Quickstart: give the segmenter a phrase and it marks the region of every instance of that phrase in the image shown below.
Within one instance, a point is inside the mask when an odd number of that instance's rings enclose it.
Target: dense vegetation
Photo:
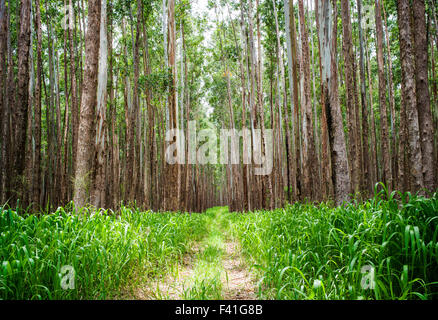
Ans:
[[[395,192],[387,202],[380,194],[368,202],[362,204],[354,203],[341,207],[333,208],[327,205],[297,204],[273,211],[260,211],[243,215],[230,215],[235,236],[240,239],[244,251],[261,276],[260,289],[261,297],[279,299],[430,299],[438,297],[438,200],[437,193],[431,198],[403,196],[404,201],[400,202],[393,199]],[[362,273],[362,269],[365,264],[374,268],[375,290],[362,289],[361,280],[370,272]]]
[[[171,272],[195,241],[199,241],[200,250],[196,255],[197,263],[193,266],[194,276],[183,290],[183,299],[223,299],[221,277],[225,238],[231,237],[240,243],[248,266],[255,271],[258,287],[256,293],[259,298],[272,299],[432,299],[438,296],[438,194],[429,198],[404,194],[401,201],[395,199],[396,193],[391,194],[388,201],[381,192],[368,202],[335,207],[328,204],[296,204],[272,211],[259,211],[242,214],[228,212],[226,208],[214,208],[203,214],[182,214],[141,212],[123,207],[117,215],[110,211],[85,209],[79,214],[68,208],[59,208],[53,214],[20,216],[13,210],[4,208],[0,216],[0,299],[88,299],[123,298],[122,291],[159,279]],[[73,265],[76,277],[74,290],[63,290],[60,285],[61,277],[60,270],[63,265]],[[157,298],[169,298],[158,293]],[[368,287],[375,279],[375,286]]]
[[[72,200],[79,206],[91,205],[117,210],[121,203],[139,206],[144,210],[201,212],[214,205],[229,206],[231,210],[250,211],[283,207],[284,202],[334,200],[338,204],[359,193],[364,200],[373,196],[374,185],[381,181],[392,191],[413,192],[437,190],[438,95],[437,87],[438,22],[436,0],[167,0],[80,0],[0,0],[0,202],[16,206],[18,201],[37,212],[42,208],[64,206]],[[250,133],[239,138],[237,161],[218,163],[202,156],[203,139],[192,140],[189,128],[193,120],[193,132],[212,128],[218,137],[221,128]],[[171,132],[176,128],[183,143],[173,155],[187,160],[172,165],[167,151],[176,139]],[[262,177],[257,175],[259,151],[272,162],[272,170]],[[194,146],[199,155],[188,164],[189,149]],[[256,139],[256,133],[272,133],[272,140],[263,134],[263,139]]]
[[[230,241],[240,244],[248,263],[259,277],[259,297],[282,299],[437,299],[438,269],[437,265],[438,115],[438,12],[436,0],[69,0],[0,0],[0,299],[96,299],[128,297],[137,285],[148,286],[148,281],[158,281],[157,288],[182,265],[181,260],[195,255],[192,281],[183,291],[182,298],[198,299],[240,298],[238,286],[226,287],[223,277],[236,262]],[[75,270],[75,288],[64,289],[68,270]],[[243,288],[247,299],[251,289]]]
[[[73,212],[69,209],[58,208],[53,214],[21,216],[11,209],[2,209],[0,216],[0,299],[108,299],[119,295],[121,289],[138,281],[165,273],[186,252],[192,241],[198,240],[205,231],[205,216],[198,214],[187,215],[166,213],[158,215],[150,212],[141,212],[122,207],[118,215],[103,210],[95,211],[84,209],[81,213]],[[75,290],[63,290],[60,285],[62,276],[60,272],[63,265],[71,265],[75,271]]]

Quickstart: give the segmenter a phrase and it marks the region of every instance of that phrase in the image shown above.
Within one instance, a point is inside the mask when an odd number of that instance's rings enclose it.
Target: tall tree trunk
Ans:
[[[35,0],[35,25],[37,37],[37,72],[35,88],[35,96],[34,119],[34,128],[35,150],[35,155],[33,177],[33,201],[36,205],[40,203],[41,183],[41,111],[41,103],[42,59],[42,36],[41,23],[40,2],[39,0]]]
[[[168,99],[169,123],[167,130],[178,129],[176,95],[176,73],[175,50],[176,41],[175,38],[175,0],[168,0],[168,28],[167,37],[168,41],[167,46],[168,61],[171,72],[171,78]],[[165,191],[165,210],[175,211],[178,210],[179,201],[178,190],[180,190],[178,185],[179,181],[179,171],[178,164],[169,164],[166,158],[165,169],[166,167],[166,177],[167,185]],[[176,144],[176,137],[174,137],[172,142]],[[167,147],[171,144],[167,141],[166,145]]]
[[[297,43],[295,23],[293,4],[293,0],[285,0],[285,16],[290,18],[286,20],[286,32],[289,36],[287,38],[290,42],[288,45],[288,56],[289,78],[291,97],[293,137],[291,142],[293,145],[294,153],[294,157],[292,165],[292,179],[291,183],[293,190],[293,196],[294,200],[298,200],[301,192],[300,179],[300,169],[299,165],[300,161],[300,150],[299,146],[300,142],[299,117],[298,86],[298,70],[297,47]]]
[[[101,0],[90,0],[88,10],[88,22],[87,31],[85,39],[85,52],[86,50],[83,90],[81,100],[80,118],[78,140],[78,151],[75,172],[74,199],[76,207],[83,207],[88,201],[87,190],[90,185],[91,164],[94,147],[93,138],[94,128],[95,108],[97,101],[97,78],[99,57],[100,35],[96,30],[100,30],[101,8]]]
[[[420,131],[420,140],[423,164],[422,170],[424,181],[424,187],[431,191],[435,191],[438,186],[436,171],[437,164],[434,151],[434,131],[430,103],[430,99],[428,83],[428,46],[426,36],[427,35],[425,17],[425,0],[417,0],[413,2],[412,10],[414,22],[413,25],[413,31],[415,62],[416,96],[417,101],[418,119]]]
[[[350,181],[345,140],[344,131],[338,93],[338,85],[337,64],[336,60],[337,54],[337,7],[331,4],[330,0],[318,0],[318,4],[319,21],[320,25],[319,30],[319,37],[322,61],[323,88],[327,88],[324,94],[324,99],[327,110],[327,118],[332,168],[332,176],[336,203],[338,204],[348,200],[348,196],[350,191]]]
[[[371,70],[371,65],[369,57],[368,46],[368,41],[365,33],[364,32],[365,49],[366,63],[366,67],[368,83],[370,104],[369,111],[370,109],[370,118],[371,128],[370,133],[371,131],[370,138],[371,142],[369,143],[373,146],[371,156],[371,165],[372,173],[370,176],[372,187],[379,179],[379,165],[377,159],[378,159],[377,152],[377,146],[378,146],[377,142],[375,121],[374,110],[373,94],[373,90]]]
[[[0,203],[6,202],[6,180],[8,168],[8,143],[9,137],[8,133],[9,129],[9,107],[8,107],[6,90],[7,86],[7,44],[8,22],[8,17],[5,4],[5,0],[0,0],[0,143],[1,147],[0,152]]]
[[[61,187],[61,203],[62,205],[67,202],[68,194],[68,187],[69,183],[68,170],[69,148],[69,140],[70,112],[69,94],[68,81],[68,68],[67,53],[67,49],[68,27],[64,31],[64,44],[63,48],[64,52],[64,60],[63,58],[64,66],[64,90],[65,108],[64,115],[63,138],[64,154],[64,158],[65,159],[61,160],[62,154],[61,148],[59,148],[59,161],[61,167],[62,165],[62,170],[60,183]],[[67,13],[67,2],[64,0],[64,4],[65,12]],[[65,20],[67,18],[66,14]]]
[[[257,66],[257,87],[258,111],[260,119],[261,137],[261,152],[267,159],[273,155],[268,153],[265,138],[266,138],[265,131],[264,111],[263,94],[263,88],[262,57],[260,24],[259,5],[259,0],[256,0],[256,14],[257,36],[257,59],[258,57]],[[272,186],[271,179],[266,175],[262,175],[264,176],[259,177],[261,181],[261,199],[261,203],[263,207],[273,209],[274,203]],[[269,204],[266,204],[266,199],[265,192],[269,200]]]
[[[243,0],[240,0],[240,22],[241,38],[242,52],[240,55],[240,68],[241,84],[242,106],[242,130],[244,133],[247,129],[246,124],[246,113],[247,115],[246,107],[247,103],[245,79],[245,71],[244,64],[247,64],[247,55],[245,26],[243,6]],[[245,158],[248,154],[248,142],[245,135],[243,135],[242,143],[243,157],[242,175],[243,185],[243,204],[244,210],[249,210],[250,206],[249,187],[249,170],[247,162],[245,162]],[[236,46],[237,48],[237,41]]]
[[[277,80],[276,78],[277,88],[277,95],[278,113],[280,116],[281,110],[283,106],[285,134],[286,154],[286,167],[287,195],[287,199],[290,203],[291,199],[291,189],[292,187],[296,193],[296,176],[291,177],[296,173],[294,164],[293,166],[295,160],[292,159],[292,142],[289,118],[289,111],[287,107],[287,90],[284,71],[283,55],[281,51],[281,46],[277,10],[275,0],[273,0],[274,13],[276,32],[276,44]],[[290,23],[288,1],[286,0],[285,3],[286,31],[288,42],[288,49],[290,52],[290,29],[288,24]],[[283,131],[279,130],[278,129],[280,137]],[[285,192],[281,189],[279,189],[282,195]],[[278,121],[278,125],[282,122]],[[278,155],[281,157],[282,153]],[[291,75],[292,71],[288,74]],[[270,117],[273,117],[272,113]],[[279,171],[281,168],[277,168]],[[291,68],[289,68],[290,72]]]
[[[310,81],[310,56],[308,40],[308,33],[305,21],[305,17],[303,0],[298,0],[301,36],[303,69],[300,70],[303,77],[303,88],[304,94],[302,97],[302,119],[303,129],[302,133],[303,139],[303,172],[304,190],[307,190],[307,196],[313,200],[319,198],[320,192],[320,188],[319,184],[320,180],[317,174],[318,170],[317,166],[318,166],[316,153],[313,124],[313,114],[311,102]]]
[[[361,177],[360,144],[359,140],[360,138],[359,131],[356,124],[356,120],[358,109],[356,103],[357,99],[356,94],[356,78],[353,49],[352,26],[350,16],[350,9],[349,0],[341,0],[342,23],[343,37],[343,50],[346,92],[346,104],[348,124],[349,139],[348,143],[350,171],[352,186],[352,193],[359,193],[361,185]]]
[[[151,208],[155,208],[155,189],[156,191],[155,180],[156,164],[154,161],[155,154],[156,154],[154,146],[155,128],[154,117],[154,113],[153,106],[151,102],[152,97],[150,87],[145,87],[146,95],[146,103],[148,119],[147,118],[148,127],[147,140],[147,144],[146,148],[148,152],[147,153],[146,161],[148,166],[147,171],[147,186],[149,193],[148,193],[146,201],[150,209]],[[149,76],[151,72],[149,53],[149,47],[147,30],[146,25],[146,20],[143,13],[143,10],[141,10],[141,16],[143,27],[143,44],[144,56],[144,75]]]
[[[396,169],[397,164],[396,141],[396,123],[395,103],[394,90],[391,53],[390,46],[390,36],[388,31],[386,13],[385,8],[383,2],[381,2],[381,7],[383,12],[385,32],[386,36],[385,36],[388,60],[388,74],[387,72],[389,95],[390,114],[391,122],[390,120],[391,128],[391,132],[391,167],[393,179],[393,184],[395,187]]]
[[[331,159],[329,153],[330,153],[329,138],[327,116],[329,114],[327,110],[326,99],[327,92],[328,88],[325,87],[326,84],[323,78],[322,71],[321,43],[318,40],[318,50],[320,81],[321,101],[320,99],[321,107],[321,155],[322,177],[322,190],[324,199],[329,199],[334,197],[334,189],[332,175],[332,168]],[[318,0],[315,0],[314,4],[315,12],[316,27],[318,35],[320,31],[319,14],[319,9]]]
[[[383,46],[383,33],[380,0],[375,0],[375,19],[376,23],[377,53],[378,74],[379,84],[379,99],[380,113],[381,151],[383,163],[383,174],[382,179],[389,191],[393,190],[392,181],[392,174],[390,157],[391,157],[389,142],[389,136],[387,112],[386,95],[386,85],[384,73]]]
[[[75,46],[73,36],[73,29],[75,24],[74,7],[73,0],[69,0],[69,24],[68,28],[70,59],[70,78],[71,98],[72,138],[72,167],[75,168],[76,159],[77,155],[77,138],[78,132],[79,114],[77,92],[76,69]]]
[[[141,144],[141,125],[140,108],[139,87],[140,57],[139,53],[140,45],[141,24],[142,4],[140,2],[137,12],[137,22],[134,47],[134,58],[133,62],[134,74],[133,108],[132,117],[133,130],[132,134],[135,134],[134,163],[134,169],[132,179],[132,187],[129,196],[129,200],[134,202],[135,201],[139,202],[142,200],[136,197],[140,197],[141,183],[141,166],[140,162]],[[132,136],[132,142],[134,142],[134,136]]]
[[[17,138],[15,144],[14,152],[15,156],[14,167],[15,186],[18,193],[18,198],[23,197],[23,186],[22,182],[25,166],[25,151],[27,131],[29,96],[29,61],[30,39],[30,27],[31,5],[30,0],[20,0],[20,29],[18,37],[18,78],[17,99],[15,107],[16,118],[15,125]]]
[[[409,0],[399,0],[397,4],[400,48],[400,55],[402,75],[401,90],[403,104],[401,107],[406,113],[408,140],[408,166],[410,169],[409,182],[411,191],[418,191],[423,188],[422,159],[420,136],[418,113],[416,105],[415,75],[414,60],[414,55],[411,38],[411,30],[410,17]]]
[[[100,32],[100,36],[98,71],[97,94],[96,130],[95,147],[94,172],[95,176],[92,183],[94,183],[91,194],[91,201],[94,206],[98,208],[105,205],[105,143],[106,121],[107,97],[108,63],[108,54],[112,54],[108,51],[107,28],[107,7],[106,0],[101,0]]]
[[[362,25],[362,0],[357,0],[358,20],[359,37],[360,55],[360,91],[362,110],[362,148],[363,164],[364,172],[363,170],[364,186],[365,187],[364,191],[367,196],[371,196],[373,189],[373,181],[376,179],[372,176],[374,171],[371,167],[370,157],[369,152],[369,147],[368,130],[369,126],[368,121],[368,103],[366,89],[365,71],[364,58],[364,43]]]

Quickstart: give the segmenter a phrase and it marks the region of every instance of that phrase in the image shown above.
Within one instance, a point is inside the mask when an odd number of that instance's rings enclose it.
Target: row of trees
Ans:
[[[433,192],[437,187],[437,127],[438,111],[435,61],[438,42],[436,9],[433,1],[327,0],[255,0],[210,1],[205,15],[197,15],[189,0],[143,0],[132,2],[120,0],[66,0],[54,3],[46,0],[0,1],[0,100],[1,124],[0,201],[38,208],[63,205],[74,199],[75,205],[117,208],[122,201],[157,210],[201,211],[214,204],[226,204],[239,211],[282,206],[285,201],[320,201],[334,199],[338,204],[355,196],[366,198],[372,194],[375,184],[381,181],[391,190]],[[217,128],[250,129],[252,137],[240,140],[240,149],[254,148],[254,129],[273,129],[273,173],[263,176],[255,175],[256,163],[219,165],[207,164],[169,164],[166,160],[166,148],[177,140],[165,141],[168,129],[182,129],[185,133],[184,150],[187,160],[189,147],[189,123],[197,119],[198,130],[212,125]],[[262,152],[267,156],[266,141],[262,140]]]

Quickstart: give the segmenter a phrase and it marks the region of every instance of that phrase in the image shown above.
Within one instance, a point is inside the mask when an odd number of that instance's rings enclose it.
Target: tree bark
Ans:
[[[332,169],[332,176],[336,203],[339,204],[349,199],[350,185],[350,181],[345,140],[344,131],[338,93],[337,56],[337,7],[331,4],[330,0],[318,0],[319,24],[320,22],[319,37],[322,60],[322,72],[325,91],[324,96],[325,104],[327,108],[327,119]]]
[[[346,104],[348,124],[348,137],[349,135],[348,146],[349,162],[352,186],[352,192],[355,194],[360,192],[361,184],[361,171],[360,138],[359,129],[356,124],[356,121],[358,110],[356,103],[357,99],[356,94],[356,78],[353,49],[352,26],[350,16],[350,9],[349,0],[341,0],[342,23],[343,37],[343,51],[345,75],[346,97]]]
[[[100,32],[99,39],[100,42],[99,47],[98,76],[97,89],[96,131],[95,144],[94,172],[93,186],[91,194],[91,203],[97,208],[105,206],[105,161],[106,155],[105,145],[106,123],[107,96],[108,64],[108,54],[112,54],[108,51],[107,28],[107,7],[106,0],[101,0]]]
[[[288,46],[289,78],[292,106],[292,115],[293,137],[291,143],[293,142],[294,157],[292,167],[292,179],[291,183],[293,190],[293,199],[298,200],[301,195],[300,174],[300,140],[299,119],[298,72],[297,45],[296,31],[294,13],[293,4],[293,0],[285,0],[285,10],[288,10],[288,14],[285,15],[290,18],[285,22],[289,22],[287,28],[286,34],[289,34],[289,39],[290,43]]]
[[[410,17],[409,0],[399,0],[397,4],[398,16],[401,68],[402,72],[401,92],[403,99],[403,104],[401,107],[405,110],[406,114],[408,138],[408,165],[410,169],[409,182],[409,189],[414,192],[418,191],[423,188],[422,159],[419,124],[418,117],[418,111],[416,105],[416,97],[414,59],[414,55],[411,38],[411,30]]]
[[[100,30],[101,8],[101,0],[90,0],[88,10],[88,20],[87,31],[85,39],[85,52],[86,50],[83,90],[81,100],[80,120],[79,124],[78,145],[78,151],[75,172],[74,197],[74,202],[77,207],[83,207],[89,200],[87,194],[87,190],[90,186],[91,163],[94,149],[93,137],[94,129],[95,108],[97,101],[97,78],[99,57],[100,35],[96,30]]]
[[[5,0],[0,0],[0,143],[1,147],[0,152],[0,203],[6,202],[6,185],[8,166],[8,142],[9,138],[8,134],[9,128],[9,107],[8,107],[6,90],[7,86],[7,44],[8,22],[8,17],[5,2]]]
[[[302,56],[303,66],[301,73],[304,79],[303,84],[304,95],[302,97],[302,117],[303,129],[302,133],[303,139],[303,172],[304,190],[307,190],[307,196],[312,200],[318,200],[320,193],[320,179],[318,175],[318,163],[316,153],[313,123],[313,114],[311,102],[310,81],[310,56],[308,38],[308,33],[305,21],[304,7],[303,0],[298,0],[302,48]]]
[[[428,83],[428,46],[426,37],[427,35],[425,17],[425,0],[417,0],[413,2],[412,10],[414,22],[413,25],[413,31],[415,63],[416,97],[417,101],[418,118],[420,131],[420,142],[422,155],[423,165],[422,171],[424,180],[424,187],[431,191],[435,191],[438,185],[436,173],[437,166],[434,149],[434,131],[430,103],[430,99]]]
[[[15,107],[16,119],[15,123],[16,133],[16,138],[14,151],[15,157],[14,166],[15,189],[18,193],[18,198],[25,196],[21,193],[24,191],[22,182],[25,166],[25,151],[27,131],[29,96],[29,61],[30,39],[30,27],[31,5],[30,0],[20,0],[20,29],[18,37],[18,78],[17,99]]]
[[[371,165],[369,151],[370,150],[369,145],[368,130],[369,126],[368,121],[368,104],[366,88],[365,72],[364,57],[364,43],[362,25],[362,0],[357,0],[358,20],[359,39],[360,53],[360,91],[362,110],[362,148],[363,170],[364,188],[364,192],[367,196],[371,196],[373,191],[373,184],[374,178],[371,176],[373,172]]]
[[[387,112],[386,97],[386,85],[384,73],[383,46],[383,33],[380,0],[375,0],[375,18],[376,22],[377,54],[378,73],[379,85],[379,95],[380,117],[381,147],[381,151],[383,163],[383,174],[382,179],[389,192],[393,189],[392,184],[392,176],[391,163],[390,159],[391,155],[389,144],[389,136]]]
[[[178,129],[176,97],[176,73],[175,50],[176,41],[175,40],[175,0],[168,0],[168,10],[167,47],[168,61],[171,74],[171,78],[168,99],[169,125],[167,130]],[[167,185],[165,191],[165,210],[174,211],[178,210],[179,204],[179,195],[178,190],[180,190],[179,185],[179,171],[178,164],[171,164],[166,161],[165,165]],[[176,138],[175,136],[172,142],[176,144]],[[166,146],[171,145],[167,141]]]

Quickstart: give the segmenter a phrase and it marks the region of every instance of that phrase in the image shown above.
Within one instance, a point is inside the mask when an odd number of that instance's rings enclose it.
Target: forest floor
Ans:
[[[241,254],[240,246],[230,235],[221,222],[221,214],[227,213],[226,208],[212,208],[207,223],[208,232],[204,239],[192,245],[189,253],[185,255],[181,262],[174,270],[163,277],[151,280],[139,286],[131,299],[164,299],[168,300],[187,299],[215,299],[238,300],[256,300],[256,281],[254,276],[249,270]]]

